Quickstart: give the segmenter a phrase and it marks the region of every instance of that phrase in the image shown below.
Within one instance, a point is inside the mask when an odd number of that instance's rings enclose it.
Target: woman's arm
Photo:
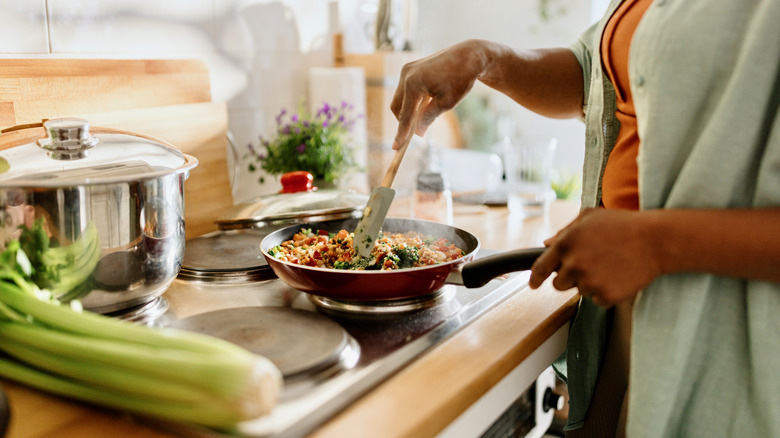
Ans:
[[[592,297],[597,304],[605,306],[633,299],[638,292],[658,276],[671,273],[688,272],[708,273],[763,281],[780,282],[780,208],[758,208],[754,209],[661,209],[636,212],[622,210],[586,209],[569,225],[548,241],[549,248],[533,267],[530,283],[533,288],[538,287],[554,270],[558,273],[553,282],[554,287],[562,291],[577,286],[581,294]]]
[[[505,94],[527,109],[548,117],[561,118],[581,117],[584,97],[582,70],[576,58],[570,50],[564,48],[528,50],[515,50],[503,44],[484,40],[467,40],[422,59],[409,63],[403,67],[398,85],[390,107],[400,123],[393,148],[397,149],[400,141],[408,133],[416,104],[429,95],[432,99],[423,110],[416,133],[423,135],[431,123],[442,113],[451,109],[466,96],[477,80]]]

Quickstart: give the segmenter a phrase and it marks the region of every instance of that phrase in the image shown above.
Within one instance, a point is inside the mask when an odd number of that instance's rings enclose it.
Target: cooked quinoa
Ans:
[[[440,238],[436,239],[416,232],[400,233],[381,233],[374,247],[370,258],[363,259],[358,256],[353,248],[353,234],[342,229],[337,233],[332,233],[322,230],[315,231],[303,228],[290,239],[268,250],[269,254],[278,259],[292,263],[316,267],[350,270],[388,270],[418,267],[443,263],[463,257],[465,252],[446,239]]]

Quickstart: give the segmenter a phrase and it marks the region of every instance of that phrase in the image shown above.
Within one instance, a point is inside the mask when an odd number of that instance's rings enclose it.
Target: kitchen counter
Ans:
[[[391,437],[436,436],[512,371],[533,357],[534,361],[542,363],[541,369],[530,369],[538,374],[562,350],[566,327],[576,308],[578,297],[574,291],[561,292],[554,290],[548,282],[538,290],[524,289],[513,295],[457,334],[380,385],[318,429],[312,436],[317,438],[378,436]],[[143,425],[143,421],[127,415],[49,395],[6,380],[0,380],[11,405],[12,415],[8,438],[59,436],[64,437],[104,436],[123,437],[168,437],[173,435]],[[558,201],[552,204],[549,216],[523,219],[511,216],[506,208],[460,205],[455,206],[455,225],[479,236],[483,248],[502,251],[524,247],[537,246],[576,216],[579,206],[575,203]],[[525,388],[517,388],[518,395]]]

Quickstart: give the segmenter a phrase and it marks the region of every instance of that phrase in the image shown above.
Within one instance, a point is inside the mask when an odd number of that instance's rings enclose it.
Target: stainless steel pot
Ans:
[[[105,128],[91,128],[85,119],[52,119],[44,123],[45,137],[39,127],[25,134],[12,132],[15,142],[0,141],[0,205],[0,247],[21,236],[21,226],[32,228],[41,224],[53,247],[70,248],[73,256],[63,263],[80,272],[85,280],[67,291],[52,287],[61,299],[79,298],[86,309],[101,313],[121,312],[150,302],[163,293],[179,272],[184,250],[184,182],[198,161],[193,157],[182,153],[173,146],[141,134]]]

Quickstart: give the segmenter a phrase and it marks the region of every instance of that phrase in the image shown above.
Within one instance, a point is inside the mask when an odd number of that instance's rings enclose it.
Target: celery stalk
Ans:
[[[42,371],[53,373],[68,378],[73,378],[95,386],[131,396],[146,397],[152,401],[156,399],[160,400],[185,402],[196,400],[204,400],[215,396],[208,391],[172,381],[159,379],[140,373],[118,367],[98,367],[93,363],[66,357],[39,350],[33,345],[18,343],[6,338],[1,348],[10,356],[22,362],[33,364]]]
[[[272,408],[281,390],[282,378],[278,369],[268,360],[218,338],[174,329],[164,329],[140,325],[94,313],[78,311],[59,302],[51,293],[32,282],[30,265],[18,242],[13,240],[0,255],[0,348],[6,355],[0,354],[0,375],[46,391],[140,414],[220,428],[230,428],[240,421],[252,419],[268,413]],[[91,258],[78,262],[91,264]]]
[[[106,317],[102,315],[87,312],[75,313],[70,308],[50,302],[44,302],[34,297],[34,293],[25,293],[20,289],[10,290],[2,299],[8,306],[24,314],[29,315],[37,321],[58,329],[103,339],[140,343],[166,348],[173,348],[198,352],[203,350],[203,336],[193,333],[184,331],[158,327],[151,330],[146,326],[138,325],[127,321]],[[246,351],[233,344],[215,338],[210,338],[213,349],[218,350],[227,355]],[[0,271],[0,280],[9,275],[12,279],[19,274]],[[0,281],[0,289],[4,289],[10,285]]]
[[[24,317],[14,310],[1,301],[0,302],[0,320],[5,319],[12,321],[19,321],[24,320]]]
[[[226,356],[221,354],[215,355],[205,348],[203,353],[159,348],[135,343],[122,343],[51,330],[43,330],[35,325],[0,322],[0,338],[24,344],[33,345],[40,350],[79,361],[91,361],[96,365],[125,368],[163,379],[168,379],[197,387],[210,388],[216,393],[230,393],[241,387],[247,374],[251,372],[252,363],[247,360],[248,354]]]
[[[126,410],[149,416],[160,417],[177,421],[200,424],[206,426],[218,428],[230,428],[246,418],[243,412],[223,403],[192,403],[170,402],[147,398],[118,394],[101,388],[97,389],[86,384],[36,370],[13,361],[5,359],[0,356],[0,376],[21,382],[32,387],[48,392],[113,408]]]

